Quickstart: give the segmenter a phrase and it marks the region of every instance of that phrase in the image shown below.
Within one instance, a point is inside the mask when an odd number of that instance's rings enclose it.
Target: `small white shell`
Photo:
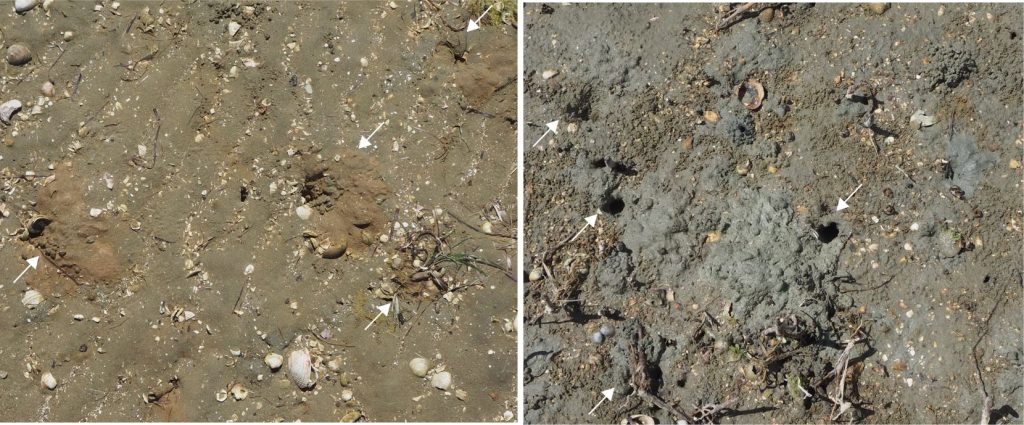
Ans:
[[[24,306],[30,309],[32,309],[39,305],[44,299],[41,293],[35,290],[30,289],[25,292],[21,301]]]
[[[492,234],[493,232],[493,227],[492,223],[488,221],[484,221],[482,224],[480,229],[483,233],[488,234]]]
[[[311,217],[312,213],[312,209],[305,205],[303,205],[296,208],[295,212],[298,217],[303,220],[307,220]]]
[[[288,377],[301,389],[307,389],[313,387],[316,382],[316,378],[313,374],[312,364],[309,351],[305,349],[290,351],[288,358]]]
[[[352,400],[353,396],[354,398],[353,392],[349,389],[343,389],[341,393],[341,399],[346,402]]]
[[[332,371],[332,372],[336,372],[340,371],[342,364],[342,360],[339,358],[335,357],[328,361],[327,364],[328,369]]]
[[[270,353],[265,356],[264,360],[266,365],[273,371],[277,371],[281,367],[283,363],[283,358],[280,354],[274,353]]]
[[[215,399],[219,402],[223,402],[227,399],[228,395],[226,390],[222,389],[220,391],[219,389],[215,395]]]
[[[0,105],[0,121],[6,124],[9,124],[12,117],[16,113],[22,108],[22,103],[18,100],[10,100]]]
[[[428,359],[422,358],[415,358],[410,361],[409,366],[412,371],[416,376],[421,377],[425,377],[427,373],[430,368],[430,364]]]
[[[235,383],[231,388],[230,392],[232,396],[235,400],[243,400],[247,397],[248,393],[247,389],[244,385],[240,383]]]
[[[49,371],[42,374],[40,382],[45,387],[50,390],[54,390],[57,385],[57,381],[53,375]]]
[[[437,388],[442,390],[446,390],[450,387],[451,383],[451,374],[446,371],[442,371],[444,372],[439,372],[433,375],[431,379],[431,385]]]

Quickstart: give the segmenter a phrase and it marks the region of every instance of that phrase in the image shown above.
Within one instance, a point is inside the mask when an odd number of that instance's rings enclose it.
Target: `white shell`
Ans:
[[[935,117],[926,113],[925,111],[921,110],[917,110],[911,115],[910,122],[921,127],[928,127],[934,125],[937,121]]]
[[[281,367],[283,363],[283,358],[280,354],[274,353],[270,353],[265,356],[264,360],[266,365],[273,371],[277,371]]]
[[[349,389],[344,389],[341,393],[341,399],[346,402],[352,400],[353,396],[353,392]]]
[[[544,270],[540,267],[535,267],[529,274],[529,281],[534,282],[532,281],[537,281],[543,278],[543,276]]]
[[[24,13],[30,10],[38,5],[38,0],[14,0],[14,6],[16,13]]]
[[[312,209],[305,205],[303,205],[296,208],[295,212],[298,217],[303,220],[308,220],[312,214]]]
[[[488,221],[484,221],[481,226],[481,231],[486,234],[492,234],[493,232],[493,224]]]
[[[44,386],[48,389],[51,390],[55,389],[57,385],[57,381],[51,372],[46,372],[42,374],[40,382]]]
[[[301,389],[307,389],[313,387],[316,382],[316,377],[313,375],[312,364],[309,352],[305,349],[291,351],[288,357],[288,377]]]
[[[240,383],[235,383],[231,388],[230,392],[232,396],[235,400],[243,400],[248,396],[248,391],[246,387]]]
[[[12,117],[16,113],[22,108],[22,103],[18,100],[10,100],[0,105],[0,121],[6,124],[9,124]]]
[[[30,309],[32,309],[39,305],[44,299],[41,293],[35,290],[30,289],[25,292],[21,301],[24,306]]]
[[[430,364],[428,359],[423,358],[414,358],[409,362],[409,366],[412,371],[416,376],[421,377],[425,377],[427,373],[430,368]]]
[[[447,390],[451,385],[451,375],[448,371],[445,371],[434,374],[431,379],[431,385],[439,389],[443,390]]]
[[[215,399],[219,402],[223,402],[227,399],[228,395],[226,390],[222,389],[220,391],[219,389],[215,395]]]

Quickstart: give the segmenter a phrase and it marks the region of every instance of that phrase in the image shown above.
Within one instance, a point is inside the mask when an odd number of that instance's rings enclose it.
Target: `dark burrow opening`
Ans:
[[[826,224],[817,226],[815,229],[819,240],[823,243],[829,243],[836,238],[839,234],[839,230],[838,225],[834,222],[829,222]]]
[[[616,197],[608,197],[602,204],[600,208],[602,212],[613,215],[616,215],[620,213],[624,210],[625,205],[624,201],[620,198]]]

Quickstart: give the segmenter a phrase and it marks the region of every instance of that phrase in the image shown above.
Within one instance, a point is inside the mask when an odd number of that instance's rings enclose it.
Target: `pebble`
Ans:
[[[1009,167],[1012,169],[1016,169],[1020,168],[1020,163],[1018,160],[1014,159],[1012,159],[1009,163]]]
[[[774,17],[775,13],[774,8],[770,7],[767,7],[759,13],[759,18],[762,23],[768,23],[772,21]]]
[[[38,0],[14,0],[14,6],[16,13],[22,14],[27,12],[32,9],[38,5]]]
[[[341,393],[341,399],[346,402],[352,400],[353,398],[353,393],[352,391],[348,389],[344,389]]]
[[[29,63],[32,59],[32,54],[29,48],[23,44],[19,43],[15,43],[8,47],[6,55],[6,59],[10,65],[20,66]]]
[[[451,375],[448,371],[445,371],[434,374],[431,379],[431,385],[438,389],[445,390],[449,389],[451,382]]]
[[[543,278],[543,269],[540,267],[535,267],[529,274],[529,281],[534,282],[532,281],[537,281]]]
[[[360,63],[362,67],[367,67],[368,65],[368,60],[365,56],[360,59]]]
[[[416,376],[421,377],[425,377],[427,373],[430,368],[430,363],[428,359],[422,358],[414,358],[409,362],[409,366],[412,371]]]
[[[600,344],[603,343],[604,339],[604,335],[600,332],[594,332],[591,337],[592,342],[596,344]]]
[[[8,376],[8,372],[6,371],[0,371],[0,379],[6,379]]]
[[[295,212],[298,217],[303,220],[307,220],[311,217],[312,213],[312,209],[305,205],[303,205],[296,208]]]
[[[98,208],[91,208],[89,214],[91,217],[95,218],[102,214],[103,210]]]
[[[870,11],[878,15],[884,14],[890,7],[889,3],[869,3],[868,7]]]
[[[554,70],[546,70],[542,72],[542,77],[545,81],[546,80],[558,75],[560,71]]]
[[[0,105],[0,120],[5,124],[10,124],[10,121],[14,114],[18,112],[22,107],[22,103],[18,100],[10,100]]]
[[[751,168],[751,160],[747,159],[740,163],[736,167],[736,172],[741,176],[746,176],[749,172]]]
[[[54,84],[50,81],[45,81],[41,87],[41,92],[44,96],[49,97],[53,97],[55,94],[55,89]]]
[[[231,20],[228,24],[228,32],[230,37],[234,37],[237,33],[240,30],[241,26],[239,23],[232,21]]]
[[[41,377],[41,384],[50,390],[54,390],[57,386],[57,381],[55,377],[49,372],[44,372]]]
[[[484,221],[481,226],[481,231],[486,234],[492,234],[493,232],[493,224],[488,221]]]
[[[75,314],[72,318],[76,321],[82,321],[85,319],[84,315],[80,314]]]
[[[327,362],[327,365],[328,369],[334,372],[337,372],[341,370],[342,362],[343,361],[339,358],[333,358]]]
[[[600,327],[599,331],[603,336],[608,337],[612,337],[616,334],[614,327],[608,324],[604,324]]]
[[[703,115],[705,121],[709,122],[710,123],[715,123],[719,121],[720,117],[718,113],[714,111],[705,111]]]

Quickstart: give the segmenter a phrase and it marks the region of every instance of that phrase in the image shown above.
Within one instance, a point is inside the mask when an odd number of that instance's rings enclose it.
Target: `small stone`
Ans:
[[[612,337],[616,334],[615,328],[608,324],[604,324],[600,327],[599,332],[606,337]]]
[[[715,123],[719,121],[720,117],[720,116],[717,112],[713,111],[705,111],[703,115],[703,116],[705,120],[706,121],[710,123]]]
[[[40,93],[47,97],[53,97],[55,94],[55,87],[51,81],[47,81],[42,84]]]
[[[89,214],[91,217],[95,218],[102,214],[103,210],[98,208],[91,208]]]
[[[328,361],[327,364],[328,369],[334,372],[337,372],[341,370],[342,362],[343,361],[339,358],[335,357]]]
[[[76,321],[83,321],[85,318],[85,316],[81,314],[75,314],[72,318]]]
[[[1012,159],[1009,163],[1009,167],[1012,169],[1016,169],[1020,168],[1020,163],[1018,160],[1014,159]]]
[[[421,377],[425,377],[430,368],[430,363],[428,359],[422,358],[415,358],[410,361],[409,366],[412,371],[416,376]]]
[[[774,19],[775,11],[773,7],[768,7],[764,9],[759,13],[759,20],[763,23],[769,23]]]
[[[877,15],[881,15],[885,13],[890,7],[889,3],[868,3],[868,9]]]
[[[746,176],[749,172],[751,168],[751,162],[748,158],[738,164],[736,167],[736,172],[741,176]]]
[[[346,402],[352,400],[354,396],[352,391],[349,389],[343,389],[341,393],[341,399]]]
[[[546,70],[542,72],[542,77],[545,81],[559,74],[559,71],[555,70]]]
[[[469,394],[465,391],[460,389],[455,391],[455,394],[456,398],[462,401],[465,401]]]
[[[368,63],[368,59],[366,57],[362,57],[361,59],[360,57],[360,63],[362,67],[367,67],[369,62]]]
[[[51,372],[46,372],[42,374],[40,382],[45,387],[50,390],[54,390],[57,386],[57,381]]]
[[[228,32],[230,37],[234,37],[239,30],[240,30],[241,26],[239,23],[232,21],[231,20],[228,24]]]
[[[8,372],[6,371],[0,371],[0,379],[6,379],[8,376]]]
[[[307,220],[311,217],[312,213],[312,209],[305,205],[303,205],[296,208],[295,212],[298,217],[303,220]]]
[[[431,379],[431,385],[441,390],[448,390],[451,385],[451,375],[448,371],[445,371],[434,374]]]
[[[594,344],[599,344],[603,343],[604,339],[604,335],[600,332],[595,332],[591,335],[591,339]]]
[[[32,59],[32,54],[30,50],[26,45],[19,43],[15,43],[8,47],[6,57],[9,64],[16,66],[21,66],[29,63]]]
[[[62,39],[66,42],[67,42],[71,41],[74,37],[74,32],[72,31],[65,31],[62,35]]]
[[[488,221],[486,221],[482,223],[481,227],[481,231],[486,234],[493,234],[493,225]]]
[[[22,109],[22,103],[18,100],[10,100],[0,105],[0,122],[3,122],[5,124],[10,124],[11,119],[14,115],[16,113]]]
[[[543,275],[544,271],[542,267],[534,267],[529,274],[529,281],[534,282],[532,281],[537,281],[543,278]]]
[[[38,5],[38,0],[14,0],[14,6],[16,13],[21,14],[25,13],[32,9]]]

